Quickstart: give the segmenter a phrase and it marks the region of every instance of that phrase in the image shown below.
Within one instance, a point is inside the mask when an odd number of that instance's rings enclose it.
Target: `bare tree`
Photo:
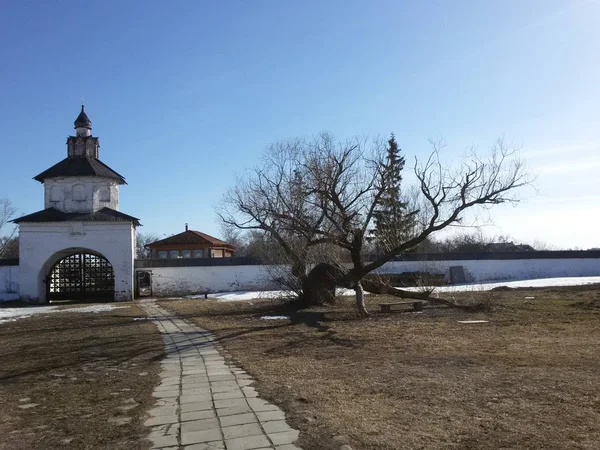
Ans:
[[[390,241],[375,259],[367,262],[364,251],[369,227],[384,192],[389,171],[384,170],[386,149],[384,143],[377,141],[368,147],[362,140],[339,142],[324,133],[313,140],[297,140],[275,144],[267,152],[262,165],[237,182],[237,186],[229,192],[219,213],[223,221],[242,229],[260,229],[270,234],[281,247],[292,263],[292,273],[302,279],[303,295],[309,304],[318,302],[327,295],[324,291],[330,282],[355,290],[357,308],[361,314],[368,315],[364,302],[364,290],[416,298],[432,299],[428,293],[411,293],[363,279],[366,275],[378,269],[395,256],[415,247],[435,233],[449,226],[460,224],[466,210],[478,207],[488,208],[496,204],[518,201],[516,190],[531,182],[515,150],[508,147],[501,139],[495,142],[488,157],[483,160],[473,151],[454,170],[440,161],[440,149],[434,142],[432,154],[422,163],[415,161],[414,173],[417,179],[418,201],[408,203],[419,208],[410,212],[417,222],[411,233],[398,241]],[[344,264],[344,258],[331,260],[322,259],[310,260],[311,249],[324,245],[338,248],[351,264]],[[433,299],[448,304],[445,299]]]
[[[542,251],[555,251],[560,250],[559,246],[555,245],[539,239],[535,239],[531,245],[535,250]]]
[[[312,179],[308,164],[309,153],[314,154],[334,144],[328,135],[324,135],[312,142],[299,139],[277,143],[269,147],[262,158],[261,165],[249,173],[247,177],[238,179],[236,186],[227,193],[218,213],[226,226],[233,226],[243,230],[250,230],[250,235],[261,239],[251,241],[252,246],[251,251],[266,262],[289,265],[291,278],[284,281],[281,273],[276,274],[281,284],[299,293],[299,300],[311,304],[320,304],[334,299],[330,289],[313,289],[314,283],[309,282],[309,274],[316,262],[327,262],[333,264],[345,250],[333,245],[321,236],[321,231],[333,226],[332,222],[325,216],[325,212],[314,207],[315,198],[306,190],[316,181]]]
[[[17,211],[10,200],[6,198],[0,199],[0,232],[3,232],[4,227],[12,220]],[[14,246],[14,238],[16,231],[16,227],[14,227],[4,236],[0,236],[0,258],[4,258]]]
[[[12,237],[8,238],[9,237],[4,237],[0,238],[0,246],[2,246],[2,253],[0,259],[4,258],[5,259],[19,259],[19,239],[15,232]]]
[[[145,247],[149,244],[160,239],[160,238],[157,234],[151,233],[138,232],[136,235],[136,259],[147,259],[151,257],[151,250]]]

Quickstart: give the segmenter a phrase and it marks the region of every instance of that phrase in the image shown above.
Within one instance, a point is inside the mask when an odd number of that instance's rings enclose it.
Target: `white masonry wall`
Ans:
[[[150,271],[152,275],[152,296],[177,296],[203,293],[208,292],[221,292],[247,290],[265,290],[279,288],[269,278],[270,267],[258,265],[247,265],[243,266],[215,266],[193,267],[166,267],[136,270]]]
[[[115,210],[119,210],[119,186],[117,182],[109,179],[97,177],[59,177],[44,180],[45,198],[45,208],[52,207],[65,212],[87,212],[96,211],[102,208],[107,207]]]
[[[600,258],[567,258],[561,259],[476,260],[458,260],[431,262],[407,261],[389,262],[381,268],[381,273],[398,273],[412,271],[424,271],[448,274],[450,266],[462,266],[469,281],[502,281],[558,277],[600,276]],[[221,292],[245,290],[266,290],[279,288],[270,279],[271,267],[256,265],[235,266],[161,267],[136,270],[148,271],[152,273],[152,287],[154,296],[178,296],[196,294],[207,292]],[[127,275],[127,267],[132,264],[135,246],[134,229],[128,225],[118,224],[121,229],[116,236],[101,225],[94,225],[102,230],[103,238],[98,236],[96,243],[84,243],[78,236],[67,237],[70,248],[83,245],[104,255],[111,263],[115,269],[116,289],[120,291],[120,299],[130,299],[133,282],[133,275]],[[36,297],[45,300],[45,285],[27,276],[21,278],[22,272],[33,263],[43,268],[42,273],[49,270],[48,261],[57,262],[50,256],[46,256],[46,263],[42,262],[43,256],[32,258],[31,253],[38,255],[37,251],[31,251],[31,246],[36,244],[30,241],[22,243],[21,266],[0,266],[0,300],[16,298],[20,283],[23,287],[21,294],[32,298]],[[44,255],[49,255],[54,251],[49,242],[38,244]],[[44,235],[49,239],[56,231],[44,230]],[[132,244],[131,251],[123,251],[121,245],[127,246],[127,242]],[[27,237],[26,225],[22,224],[22,235]],[[278,274],[285,268],[280,268]]]
[[[476,282],[519,280],[538,278],[594,276],[600,276],[600,258],[566,258],[564,259],[526,259],[504,260],[456,260],[432,262],[428,261],[396,261],[385,264],[379,272],[388,274],[417,271],[425,271],[433,273],[443,273],[449,279],[449,267],[454,266],[463,266],[467,280]],[[266,290],[279,288],[270,279],[269,272],[273,270],[267,266],[253,265],[244,266],[202,266],[180,267],[158,267],[135,270],[140,271],[152,272],[152,295],[157,296],[179,296],[197,294],[208,292],[222,292],[242,290]]]
[[[15,300],[19,298],[19,266],[0,266],[0,301],[9,300]]]
[[[121,223],[72,222],[68,223],[21,223],[19,237],[19,281],[20,295],[23,300],[42,303],[46,302],[46,289],[45,280],[52,266],[61,259],[74,253],[90,250],[104,256],[112,265],[115,275],[115,300],[122,301],[131,300],[133,296],[133,270],[135,246],[135,227],[130,223]]]
[[[467,280],[471,282],[522,280],[540,278],[600,276],[600,259],[592,258],[567,258],[563,259],[525,259],[503,260],[458,260],[436,261],[395,261],[386,263],[378,272],[391,274],[412,271],[425,271],[433,273],[443,273],[449,279],[449,268],[453,266],[462,266]]]

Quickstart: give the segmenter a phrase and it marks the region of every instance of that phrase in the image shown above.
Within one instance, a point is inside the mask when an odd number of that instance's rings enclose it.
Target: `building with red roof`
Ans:
[[[146,248],[151,249],[151,258],[169,259],[188,258],[215,258],[232,257],[236,250],[235,246],[212,236],[201,232],[188,229],[187,223],[184,232],[169,237],[146,245]]]

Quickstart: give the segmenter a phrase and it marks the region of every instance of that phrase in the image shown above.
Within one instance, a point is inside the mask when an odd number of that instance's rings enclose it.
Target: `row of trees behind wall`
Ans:
[[[511,238],[507,236],[490,237],[480,233],[472,233],[459,235],[440,240],[428,240],[410,251],[414,253],[447,253],[458,252],[462,253],[475,252],[499,252],[549,250],[560,250],[560,248],[541,242],[535,242],[531,245],[525,244],[515,244]],[[277,258],[277,252],[273,253],[273,249],[277,245],[264,233],[259,232],[241,233],[233,233],[226,231],[222,234],[226,236],[224,240],[236,246],[236,252],[233,258],[251,258],[272,261]],[[18,237],[13,234],[8,234],[0,237],[0,259],[19,259],[19,246]],[[150,253],[145,244],[158,240],[159,236],[151,233],[139,232],[137,236],[136,259],[150,259]],[[377,255],[377,249],[373,246],[365,250],[368,255]],[[564,250],[582,250],[578,248],[570,248]]]
[[[472,253],[513,252],[526,252],[540,250],[562,250],[557,247],[541,242],[535,242],[531,245],[515,243],[513,239],[508,236],[488,236],[482,233],[467,233],[453,236],[437,240],[429,239],[405,253]],[[229,236],[227,240],[237,246],[237,250],[234,257],[248,257],[260,259],[268,258],[273,259],[270,255],[277,244],[264,233],[257,232],[249,233],[223,233]],[[378,255],[376,245],[368,245],[364,252],[369,255]],[[573,249],[569,248],[564,250],[581,250],[577,248]]]
[[[542,243],[535,243],[531,246],[514,244],[512,239],[505,236],[489,237],[480,232],[472,232],[458,235],[441,240],[427,240],[412,250],[412,252],[431,253],[466,252],[530,251],[535,250],[556,250],[558,249]],[[224,240],[235,245],[237,249],[234,257],[247,257],[261,260],[265,259],[272,261],[278,257],[278,252],[273,253],[273,249],[278,246],[266,233],[259,231],[253,231],[245,233],[236,232],[230,228],[225,228],[223,232]],[[5,231],[6,235],[0,236],[0,259],[17,259],[19,255],[18,237],[14,229]],[[159,235],[139,231],[137,236],[136,259],[150,259],[150,252],[145,248],[146,244],[160,239]],[[8,199],[0,199],[0,224],[4,225],[13,217],[16,210]],[[377,254],[377,249],[374,244],[369,244],[365,251],[369,254]]]

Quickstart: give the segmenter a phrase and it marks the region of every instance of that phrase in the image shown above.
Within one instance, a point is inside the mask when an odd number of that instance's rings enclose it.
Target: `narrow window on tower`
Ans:
[[[105,202],[110,202],[110,189],[107,187],[102,187],[99,193],[100,201]]]
[[[85,187],[81,184],[77,184],[72,187],[72,200],[77,201],[84,201],[85,199]]]
[[[56,185],[55,185],[51,187],[50,192],[50,201],[53,202],[60,202],[61,198],[61,187]]]

